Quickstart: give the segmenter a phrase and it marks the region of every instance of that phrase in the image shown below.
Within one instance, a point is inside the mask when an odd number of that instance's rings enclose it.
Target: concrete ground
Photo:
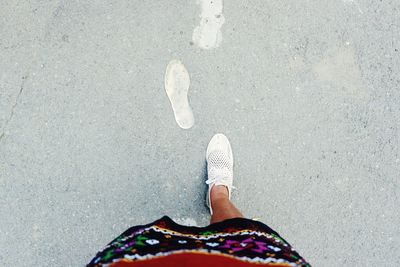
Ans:
[[[224,132],[231,140],[236,161],[234,202],[250,218],[257,217],[275,229],[315,266],[400,266],[400,190],[400,2],[396,0],[303,0],[297,1],[225,0],[221,45],[214,50],[201,50],[191,42],[193,30],[199,23],[200,8],[195,1],[144,1],[122,0],[115,1],[39,0],[22,1],[2,0],[0,7],[0,266],[83,266],[104,245],[129,226],[150,222],[165,214],[183,223],[206,225],[210,216],[204,206],[205,154],[206,145],[215,132]],[[194,127],[186,131],[178,127],[164,89],[164,74],[168,61],[179,58],[188,69],[191,79],[189,95],[195,118]]]

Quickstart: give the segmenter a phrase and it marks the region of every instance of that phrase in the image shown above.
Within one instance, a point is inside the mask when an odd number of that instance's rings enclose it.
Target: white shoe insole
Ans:
[[[190,79],[189,74],[187,70],[183,64],[178,60],[171,60],[166,68],[165,79],[165,89],[171,103],[175,118],[176,121],[179,126],[184,129],[190,129],[194,124],[194,118],[192,110],[189,104],[188,97],[188,92],[190,84]]]

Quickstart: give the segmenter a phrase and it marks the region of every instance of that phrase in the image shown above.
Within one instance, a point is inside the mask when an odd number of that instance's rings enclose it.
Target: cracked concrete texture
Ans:
[[[166,214],[180,221],[206,225],[208,216],[204,203],[205,148],[214,132],[224,132],[231,140],[236,161],[234,201],[248,217],[257,217],[278,231],[315,266],[398,266],[400,262],[399,176],[400,172],[400,51],[400,5],[398,1],[247,1],[225,1],[221,46],[210,51],[197,50],[190,42],[200,11],[195,1],[90,1],[27,1],[18,3],[7,0],[0,3],[0,135],[0,230],[0,266],[80,266],[89,261],[96,251],[129,226],[148,222]],[[191,75],[190,100],[196,122],[192,129],[185,131],[177,126],[163,86],[165,68],[170,60],[181,59]]]
[[[18,103],[19,98],[21,95],[24,89],[25,82],[28,77],[29,76],[23,76],[19,91],[18,92],[15,98],[15,100],[10,109],[10,113],[8,117],[9,118],[6,118],[4,123],[3,126],[3,130],[0,135],[0,142],[3,137],[4,137],[5,133],[4,130],[7,128],[8,124],[12,119],[14,115],[15,109]]]

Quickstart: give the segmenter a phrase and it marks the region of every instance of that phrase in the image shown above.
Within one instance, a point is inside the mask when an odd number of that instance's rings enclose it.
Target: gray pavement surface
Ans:
[[[206,225],[210,216],[204,205],[205,183],[205,149],[214,132],[224,132],[231,140],[236,162],[234,202],[250,218],[257,217],[278,231],[314,266],[400,266],[400,176],[400,2],[396,0],[373,0],[225,1],[221,45],[213,50],[201,50],[191,43],[193,30],[199,23],[200,8],[195,1],[117,1],[37,0],[23,1],[1,0],[0,8],[0,266],[84,266],[100,248],[130,226],[150,222],[166,214],[179,221]],[[178,127],[164,89],[164,74],[168,61],[179,58],[189,70],[191,81],[189,95],[195,118],[195,126],[187,131]]]

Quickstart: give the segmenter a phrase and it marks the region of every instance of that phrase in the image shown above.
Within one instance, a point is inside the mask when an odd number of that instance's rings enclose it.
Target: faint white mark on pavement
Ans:
[[[331,83],[333,87],[338,89],[338,93],[345,94],[345,96],[356,98],[362,100],[367,100],[370,96],[363,83],[360,69],[357,63],[354,48],[348,45],[330,50],[321,61],[313,65],[312,70],[318,79],[325,82]]]
[[[174,221],[179,224],[189,226],[198,226],[197,222],[192,218],[174,218]]]
[[[290,57],[289,60],[289,66],[292,70],[297,71],[301,71],[305,70],[307,65],[306,64],[306,60],[303,56],[299,55],[295,55],[297,56]]]
[[[225,19],[222,13],[223,9],[223,0],[198,0],[198,4],[201,5],[200,25],[195,28],[192,36],[192,40],[194,44],[203,49],[210,49],[218,47],[222,40],[221,28],[225,21]]]
[[[344,3],[351,3],[355,5],[358,9],[358,11],[362,14],[364,14],[362,10],[361,9],[360,4],[356,1],[358,0],[343,0]]]
[[[180,60],[171,60],[166,68],[165,79],[165,89],[171,103],[175,118],[176,121],[179,126],[184,129],[190,129],[194,124],[194,118],[193,113],[188,100],[188,92],[190,84],[190,79],[189,74],[187,70]]]
[[[41,237],[42,236],[40,228],[37,224],[34,224],[32,228],[32,237],[35,242],[39,240]]]

